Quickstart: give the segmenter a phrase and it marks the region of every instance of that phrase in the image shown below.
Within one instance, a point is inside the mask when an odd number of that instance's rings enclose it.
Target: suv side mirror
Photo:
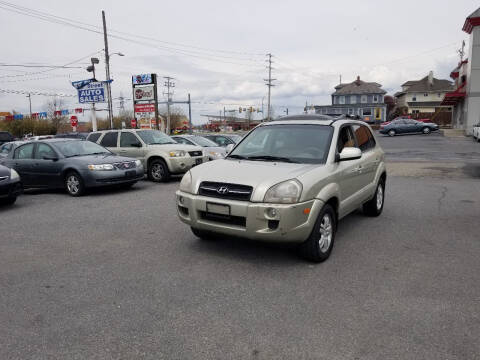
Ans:
[[[131,147],[137,147],[138,148],[142,147],[142,144],[139,142],[135,143],[133,143],[132,142]]]
[[[234,146],[233,144],[228,144],[225,149],[227,154],[231,152],[233,150]]]
[[[360,149],[355,147],[348,147],[343,149],[339,156],[338,161],[347,161],[351,160],[360,159],[362,155],[362,153]]]

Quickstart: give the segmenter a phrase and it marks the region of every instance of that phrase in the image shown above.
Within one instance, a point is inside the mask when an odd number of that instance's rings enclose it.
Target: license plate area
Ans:
[[[210,203],[206,202],[206,213],[209,214],[225,216],[226,217],[230,217],[231,213],[230,212],[230,207],[231,206],[222,204]]]
[[[136,170],[128,170],[130,171],[125,171],[125,177],[129,178],[137,176],[136,175]]]

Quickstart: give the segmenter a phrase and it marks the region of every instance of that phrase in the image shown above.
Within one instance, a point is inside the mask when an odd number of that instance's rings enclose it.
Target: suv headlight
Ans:
[[[10,179],[13,180],[19,180],[20,178],[19,174],[13,169],[10,169]]]
[[[182,157],[186,156],[186,152],[183,150],[176,150],[178,151],[173,151],[169,152],[169,156],[172,157]]]
[[[224,154],[219,152],[211,151],[210,150],[209,155],[217,159],[219,158],[223,158],[224,156]]]
[[[143,163],[139,160],[135,160],[136,167],[140,167],[142,164]]]
[[[183,177],[180,183],[179,189],[184,192],[191,193],[192,179],[191,173],[189,170]]]
[[[114,170],[114,166],[111,164],[91,164],[93,165],[88,165],[88,169],[94,171],[109,171]]]
[[[300,182],[294,179],[282,182],[271,187],[266,193],[264,198],[264,202],[269,203],[276,203],[289,204],[298,202],[300,198],[302,190],[302,186]]]

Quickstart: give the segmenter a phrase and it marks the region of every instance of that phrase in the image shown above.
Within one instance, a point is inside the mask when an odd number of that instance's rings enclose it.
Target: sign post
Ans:
[[[141,74],[132,76],[132,90],[134,107],[135,125],[141,128],[152,128],[159,129],[158,112],[157,80],[156,74]],[[132,122],[132,128],[133,126],[133,120]]]

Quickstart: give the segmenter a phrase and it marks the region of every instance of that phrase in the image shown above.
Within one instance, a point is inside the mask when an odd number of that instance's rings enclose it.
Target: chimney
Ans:
[[[358,86],[360,83],[360,76],[357,76],[357,78],[355,82]]]
[[[428,75],[428,83],[431,87],[433,84],[433,71],[430,71]]]

